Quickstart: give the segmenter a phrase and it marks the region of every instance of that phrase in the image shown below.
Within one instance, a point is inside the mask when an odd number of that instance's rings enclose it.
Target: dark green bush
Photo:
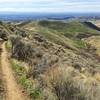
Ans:
[[[4,40],[8,40],[8,34],[4,31],[0,31],[0,38],[2,38]]]

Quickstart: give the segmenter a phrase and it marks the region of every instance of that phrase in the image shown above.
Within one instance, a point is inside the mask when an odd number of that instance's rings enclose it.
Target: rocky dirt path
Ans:
[[[1,65],[2,69],[3,77],[6,83],[6,88],[7,88],[6,92],[7,90],[6,100],[28,100],[24,95],[20,89],[19,88],[17,84],[13,75],[12,69],[10,67],[9,60],[8,62],[7,52],[5,47],[5,43],[3,43],[1,49],[2,47],[1,60]]]

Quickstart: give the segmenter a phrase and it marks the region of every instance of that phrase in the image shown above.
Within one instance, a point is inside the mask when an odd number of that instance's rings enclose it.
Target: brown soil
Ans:
[[[6,100],[28,100],[22,92],[22,90],[20,90],[19,86],[17,84],[13,75],[13,72],[11,68],[10,69],[10,64],[7,56],[7,52],[5,47],[5,43],[3,43],[1,49],[2,47],[1,60],[1,66],[4,80],[5,80],[7,95],[6,96]]]

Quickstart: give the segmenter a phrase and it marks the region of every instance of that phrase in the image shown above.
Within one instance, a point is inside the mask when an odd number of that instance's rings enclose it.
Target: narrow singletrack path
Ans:
[[[2,50],[1,57],[1,65],[2,69],[3,77],[6,83],[5,82],[6,86],[6,92],[7,90],[6,100],[29,100],[27,99],[26,98],[22,92],[17,84],[13,75],[13,72],[10,66],[10,64],[8,58],[7,52],[5,47],[5,43],[4,42],[1,46]]]

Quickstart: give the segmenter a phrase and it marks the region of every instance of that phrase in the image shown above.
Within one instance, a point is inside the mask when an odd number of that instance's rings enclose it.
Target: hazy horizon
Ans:
[[[91,12],[100,13],[99,8],[100,10],[100,1],[98,0],[86,0],[88,1],[80,0],[0,0],[0,13],[5,12],[27,12],[42,13],[49,13],[47,12],[52,13],[72,13],[70,12],[74,13],[72,12],[76,13],[74,12],[78,13],[82,12],[83,13],[89,13]]]

